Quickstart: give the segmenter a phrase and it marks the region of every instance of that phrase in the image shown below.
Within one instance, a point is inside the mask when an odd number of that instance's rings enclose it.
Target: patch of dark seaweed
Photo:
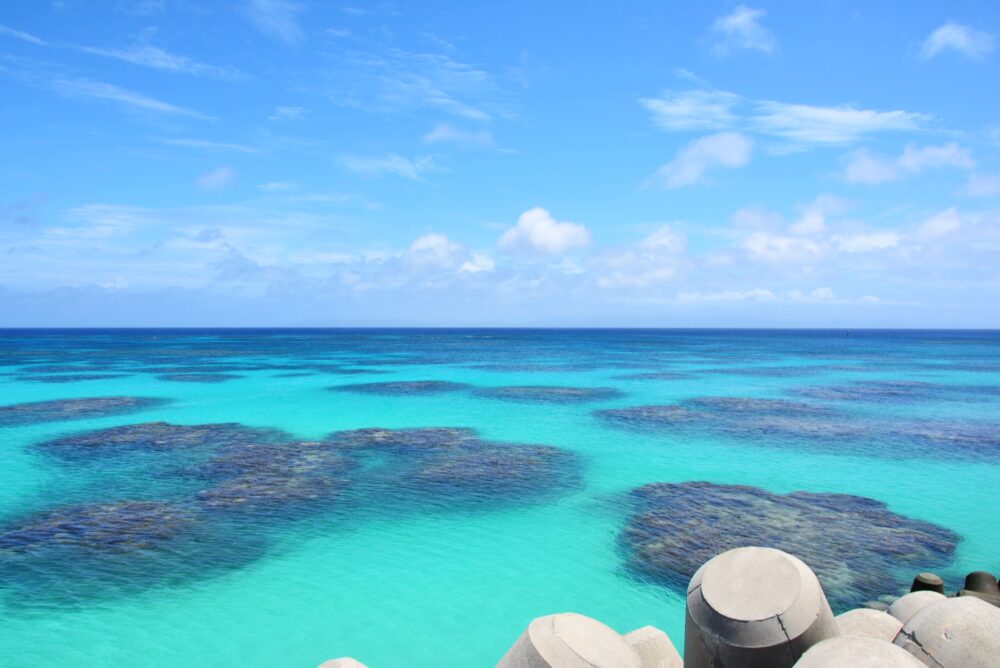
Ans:
[[[20,426],[52,422],[94,418],[121,415],[147,410],[165,405],[171,400],[166,399],[145,397],[113,396],[103,397],[54,400],[0,406],[0,426]]]
[[[24,382],[33,382],[54,384],[61,383],[70,383],[92,381],[113,379],[126,377],[128,374],[98,374],[76,373],[74,374],[32,375],[18,375],[13,378],[17,381]]]
[[[468,390],[471,386],[466,384],[447,381],[428,380],[426,381],[397,381],[342,385],[326,388],[331,391],[390,396],[420,396],[453,393]]]
[[[653,372],[644,372],[620,375],[614,378],[621,380],[688,380],[696,377],[696,375],[691,373],[672,371],[657,371]]]
[[[619,537],[631,572],[682,591],[695,571],[710,558],[726,550],[747,545],[775,547],[799,556],[816,572],[833,606],[841,611],[906,586],[896,575],[945,566],[952,560],[960,536],[943,527],[893,513],[877,500],[849,495],[802,492],[775,494],[755,487],[697,482],[655,483],[638,488],[631,494],[635,509]]]
[[[163,374],[156,377],[160,380],[174,382],[199,383],[219,383],[242,378],[245,376],[228,373],[175,373],[173,374]]]
[[[481,388],[474,391],[476,395],[486,398],[517,403],[569,404],[575,404],[609,400],[621,397],[625,394],[615,388],[597,387],[535,386],[501,386],[503,387]]]
[[[75,459],[142,451],[173,451],[197,448],[235,448],[246,450],[259,443],[269,443],[286,438],[283,434],[275,430],[251,428],[237,423],[225,423],[194,425],[178,425],[165,422],[148,422],[74,434],[37,444],[35,448],[48,454],[68,459]]]
[[[732,367],[699,369],[697,373],[741,376],[746,377],[798,377],[818,374],[822,369],[807,366],[769,367],[763,366],[761,367]]]

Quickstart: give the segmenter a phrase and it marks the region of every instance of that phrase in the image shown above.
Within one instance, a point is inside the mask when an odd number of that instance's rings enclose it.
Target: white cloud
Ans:
[[[505,231],[498,241],[499,248],[506,251],[521,250],[534,251],[554,255],[565,253],[575,248],[586,246],[590,241],[590,232],[585,226],[571,222],[557,222],[545,208],[535,207],[521,214],[516,225]]]
[[[962,194],[972,197],[995,197],[1000,196],[1000,174],[971,174],[967,182],[962,190]]]
[[[293,106],[276,106],[273,112],[268,118],[272,121],[296,121],[301,120],[307,111],[301,107]]]
[[[243,144],[182,138],[161,138],[160,141],[167,144],[195,148],[215,150],[224,150],[255,154],[261,152],[257,148]]]
[[[91,54],[120,60],[141,66],[168,72],[211,77],[226,80],[237,80],[245,78],[244,74],[236,70],[205,64],[184,56],[170,53],[158,47],[146,44],[141,44],[122,49],[112,49],[92,47],[79,47],[80,51]]]
[[[778,137],[798,144],[829,145],[853,143],[873,134],[894,131],[912,131],[921,127],[931,118],[924,114],[899,110],[885,111],[870,109],[860,109],[849,105],[821,106],[745,98],[730,92],[702,88],[685,91],[667,91],[657,98],[641,98],[639,103],[652,114],[653,122],[663,129],[671,131],[685,131],[707,129],[727,129]]]
[[[671,225],[662,225],[633,246],[597,258],[595,262],[598,271],[597,286],[604,288],[644,288],[671,280],[675,277],[687,245],[686,237]]]
[[[0,35],[4,35],[39,46],[46,46],[49,44],[46,41],[34,35],[8,27],[4,25],[0,24]]]
[[[458,262],[458,258],[465,253],[464,245],[451,241],[446,235],[438,233],[428,233],[414,240],[403,257],[406,261],[414,265],[446,268],[454,266]]]
[[[743,239],[742,246],[748,253],[751,259],[768,263],[779,264],[805,264],[820,258],[822,254],[822,247],[815,241],[808,239],[789,237],[758,231]]]
[[[443,143],[449,143],[473,145],[488,146],[492,145],[493,141],[492,133],[485,130],[473,131],[461,129],[447,123],[441,123],[436,126],[429,132],[423,138],[425,142],[430,144]]]
[[[847,105],[827,107],[769,101],[759,101],[756,106],[756,111],[750,120],[752,127],[761,132],[808,144],[840,144],[853,142],[869,134],[890,131],[915,130],[928,119],[925,115],[900,110],[886,111],[859,109]]]
[[[898,233],[890,231],[879,231],[845,236],[833,236],[832,240],[840,251],[848,253],[865,253],[892,248],[898,246],[902,238]]]
[[[760,51],[766,53],[773,53],[777,48],[777,43],[771,32],[760,23],[766,14],[766,10],[749,8],[744,5],[738,5],[733,12],[717,19],[711,27],[711,33],[718,37],[713,49],[717,55],[723,56],[740,49]]]
[[[956,208],[951,207],[930,217],[921,223],[917,229],[917,236],[926,239],[932,239],[945,236],[957,230],[961,227],[961,217]]]
[[[715,167],[724,167],[731,168],[743,166],[749,161],[752,148],[752,141],[740,133],[723,132],[701,138],[692,142],[682,149],[672,161],[662,167],[647,181],[647,185],[672,189],[691,185],[701,182],[707,171]]]
[[[297,187],[297,184],[290,182],[280,182],[276,181],[274,182],[268,182],[257,185],[259,189],[265,192],[283,192],[293,190]]]
[[[788,228],[791,233],[801,236],[816,236],[823,233],[826,229],[826,217],[840,213],[848,206],[846,201],[828,194],[822,194],[802,209],[802,215]]]
[[[412,180],[421,181],[423,173],[432,170],[434,166],[432,158],[428,156],[417,158],[412,160],[395,154],[388,154],[384,156],[343,156],[341,160],[345,167],[351,171],[366,176],[374,176],[395,175]]]
[[[196,184],[198,187],[207,190],[220,188],[234,181],[236,177],[236,173],[231,168],[223,166],[202,175],[197,179]]]
[[[492,272],[495,268],[495,261],[487,255],[480,253],[474,253],[471,259],[464,262],[459,270],[464,273],[473,273]]]
[[[717,130],[733,127],[738,119],[733,113],[733,109],[742,99],[737,95],[723,91],[695,90],[676,92],[667,91],[660,98],[643,98],[639,102],[653,114],[654,123],[669,131],[700,130]]]
[[[704,293],[692,292],[682,292],[677,296],[681,301],[700,302],[731,301],[771,301],[778,298],[771,290],[759,288],[743,291],[735,291],[735,290]]]
[[[266,36],[288,44],[297,44],[304,39],[303,31],[297,20],[297,15],[301,9],[300,5],[284,0],[248,0],[246,7],[247,13],[251,21],[258,30]]]
[[[209,116],[183,107],[161,101],[111,84],[85,79],[77,79],[61,77],[43,83],[56,91],[71,97],[83,97],[111,101],[129,108],[171,115],[185,116],[202,120],[216,120]]]
[[[983,58],[993,50],[994,44],[994,35],[952,22],[947,22],[936,29],[925,40],[921,48],[921,56],[925,59],[930,59],[949,49],[959,52],[969,58],[978,60]]]
[[[937,146],[918,147],[911,144],[906,146],[902,154],[894,159],[876,156],[863,149],[854,153],[849,161],[843,178],[849,182],[874,184],[897,180],[907,175],[919,174],[928,169],[950,168],[971,169],[976,165],[969,150],[953,142]]]

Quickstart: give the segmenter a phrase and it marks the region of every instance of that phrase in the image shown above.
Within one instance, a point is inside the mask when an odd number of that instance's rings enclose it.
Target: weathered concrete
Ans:
[[[680,654],[669,637],[664,631],[652,626],[646,626],[624,635],[625,642],[633,648],[639,655],[643,668],[682,668],[683,664]]]
[[[944,582],[937,574],[924,572],[919,574],[915,577],[910,590],[911,592],[924,591],[934,591],[938,593],[944,594]]]
[[[1000,660],[1000,610],[974,597],[939,600],[923,608],[911,617],[897,636],[895,643],[919,659],[926,665],[935,668],[995,668]]]
[[[905,625],[908,620],[921,609],[945,598],[943,595],[932,591],[920,591],[911,593],[901,597],[891,604],[887,612]]]
[[[1000,595],[997,578],[990,573],[985,571],[975,571],[966,576],[964,584],[964,589],[984,594],[993,595]]]
[[[911,655],[893,644],[869,637],[848,636],[827,639],[811,647],[795,665],[795,668],[922,668],[923,664]]]
[[[497,664],[497,668],[644,668],[639,654],[622,636],[599,621],[574,613],[561,613],[536,618]]]
[[[835,618],[841,636],[864,637],[880,640],[889,643],[893,641],[903,625],[901,621],[885,612],[868,608],[859,608],[843,613]]]
[[[326,661],[318,666],[318,668],[367,668],[366,664],[363,664],[355,659],[348,657],[343,657],[341,658],[333,659]]]
[[[712,559],[696,572],[688,587],[684,664],[686,668],[752,668],[756,666],[779,668],[792,666],[810,646],[839,634],[831,609],[815,574],[798,558],[776,549],[757,547],[743,547],[728,551]]]

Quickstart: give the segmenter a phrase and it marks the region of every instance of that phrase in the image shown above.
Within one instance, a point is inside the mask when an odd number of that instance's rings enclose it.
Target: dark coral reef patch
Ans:
[[[860,605],[907,585],[898,575],[944,566],[952,560],[959,536],[944,527],[892,513],[881,501],[852,495],[803,492],[776,494],[755,487],[704,482],[653,483],[634,490],[630,496],[635,508],[620,537],[630,572],[682,590],[697,569],[716,554],[739,546],[756,545],[778,548],[799,556],[816,572],[833,606],[839,610]]]
[[[210,384],[213,383],[221,383],[232,380],[243,378],[244,376],[238,374],[226,373],[173,373],[156,376],[160,380],[171,382],[200,383]]]
[[[271,442],[285,437],[282,433],[274,430],[252,428],[236,423],[227,423],[192,425],[180,425],[163,422],[147,422],[73,434],[37,444],[35,448],[48,454],[69,459],[75,459],[132,452],[155,451],[175,451],[196,448],[236,447],[246,449],[259,442]]]
[[[611,400],[625,395],[615,388],[597,387],[539,386],[502,386],[477,389],[474,394],[482,397],[517,403],[564,404],[575,404]]]
[[[431,380],[424,381],[400,381],[365,383],[341,385],[327,388],[332,391],[389,396],[414,396],[443,394],[464,391],[470,388],[468,384],[445,381]]]
[[[159,407],[168,403],[168,399],[122,396],[53,400],[0,406],[0,426],[21,426],[51,422],[95,418],[127,414]]]

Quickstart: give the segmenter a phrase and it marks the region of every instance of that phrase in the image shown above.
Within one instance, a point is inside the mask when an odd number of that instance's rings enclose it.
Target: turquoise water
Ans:
[[[122,499],[189,501],[207,484],[188,470],[182,452],[138,451],[78,460],[56,457],[38,444],[92,430],[155,421],[184,425],[227,423],[282,430],[292,439],[315,442],[335,432],[365,428],[465,427],[487,442],[548,445],[571,453],[580,470],[547,472],[504,494],[446,486],[432,493],[409,490],[397,498],[364,467],[348,470],[349,493],[314,512],[241,516],[211,526],[235,541],[212,534],[198,538],[228,555],[202,569],[187,553],[165,554],[166,567],[138,583],[125,583],[133,553],[114,550],[106,573],[86,573],[95,586],[69,598],[37,585],[35,575],[65,582],[91,562],[60,560],[58,551],[32,562],[32,577],[0,568],[0,627],[0,664],[14,666],[313,666],[328,658],[351,655],[372,666],[492,666],[534,616],[571,610],[595,617],[623,632],[652,623],[667,631],[679,646],[683,638],[683,598],[679,592],[627,569],[620,534],[630,515],[629,491],[647,483],[695,481],[749,485],[780,493],[802,490],[860,495],[883,501],[894,513],[946,527],[961,537],[951,562],[937,570],[954,586],[968,570],[996,570],[1000,527],[1000,332],[453,331],[372,331],[0,332],[0,406],[78,398],[136,396],[170,400],[138,412],[53,421],[6,420],[0,411],[0,556],[13,548],[1,536],[48,510]],[[822,437],[759,424],[681,429],[631,428],[603,419],[598,410],[680,404],[693,399],[721,396],[799,401],[836,410],[838,423],[856,427],[859,434]],[[482,395],[483,387],[611,388],[620,393],[575,402],[530,395],[517,402]],[[341,385],[444,380],[464,384],[444,393],[418,394],[411,385],[357,393]],[[225,374],[218,382],[182,382],[165,378],[184,373]],[[895,593],[914,573],[900,572],[885,593]],[[930,424],[936,439],[920,437]]]

